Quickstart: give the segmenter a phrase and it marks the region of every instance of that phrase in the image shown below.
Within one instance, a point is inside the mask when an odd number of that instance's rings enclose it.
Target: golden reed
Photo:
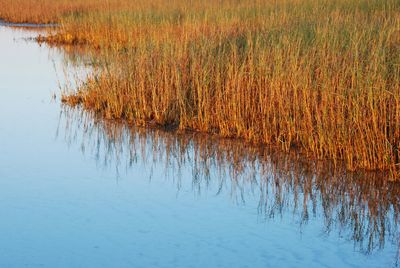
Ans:
[[[213,133],[226,137],[242,138],[250,142],[277,145],[287,151],[295,147],[310,157],[333,159],[334,163],[345,161],[348,169],[389,170],[393,178],[399,177],[400,157],[400,2],[395,0],[288,0],[200,1],[178,0],[169,2],[158,0],[144,1],[110,0],[98,5],[93,1],[31,1],[0,0],[0,17],[10,21],[59,22],[61,27],[54,29],[46,41],[58,44],[86,44],[97,49],[94,58],[99,69],[71,96],[65,96],[63,100],[73,104],[80,103],[110,119],[123,119],[136,124],[154,124]],[[21,12],[26,4],[42,3],[31,7],[33,12]]]

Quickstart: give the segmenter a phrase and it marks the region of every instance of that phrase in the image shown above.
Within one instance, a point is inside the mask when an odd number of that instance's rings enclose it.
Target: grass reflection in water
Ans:
[[[165,176],[180,189],[183,180],[182,169],[190,167],[192,176],[192,190],[199,195],[205,191],[214,191],[217,195],[227,190],[234,201],[244,203],[251,196],[258,199],[258,215],[265,221],[291,213],[297,217],[300,228],[318,215],[323,215],[324,233],[328,234],[333,231],[353,241],[355,247],[366,254],[383,248],[387,242],[396,245],[399,252],[400,244],[399,216],[400,208],[400,184],[386,179],[384,173],[359,172],[352,173],[340,168],[335,168],[329,162],[311,161],[300,155],[278,153],[271,149],[251,145],[237,140],[217,138],[209,135],[194,133],[178,133],[155,129],[131,127],[125,124],[101,120],[77,107],[73,108],[65,106],[60,115],[59,133],[61,128],[66,128],[64,140],[71,146],[79,145],[85,154],[95,155],[101,167],[115,167],[118,173],[124,168],[129,169],[142,162],[151,169],[163,167]],[[394,262],[398,263],[398,252]]]

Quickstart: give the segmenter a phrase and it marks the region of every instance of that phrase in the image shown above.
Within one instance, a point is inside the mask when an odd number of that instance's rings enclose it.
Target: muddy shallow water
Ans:
[[[0,26],[0,267],[271,267],[394,267],[398,263],[400,192],[399,185],[386,182],[377,174],[349,174],[331,169],[327,163],[310,163],[298,156],[278,154],[230,140],[222,140],[199,134],[174,134],[157,130],[128,128],[123,125],[100,121],[88,113],[62,106],[54,94],[59,95],[59,84],[64,85],[65,58],[63,53],[24,39],[38,33]]]

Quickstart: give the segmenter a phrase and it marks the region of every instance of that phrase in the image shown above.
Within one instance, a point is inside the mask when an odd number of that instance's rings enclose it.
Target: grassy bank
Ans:
[[[349,169],[390,170],[394,178],[399,169],[400,151],[400,2],[393,0],[343,0],[231,1],[200,1],[178,0],[167,4],[163,1],[124,1],[110,0],[101,5],[68,1],[42,1],[45,8],[38,9],[38,13],[60,6],[69,6],[54,15],[62,25],[47,41],[59,44],[86,44],[97,48],[96,56],[101,72],[96,74],[65,100],[73,104],[78,102],[110,119],[124,119],[136,124],[146,124],[150,122],[161,125],[209,132],[226,137],[242,138],[250,142],[277,145],[287,151],[295,147],[310,157],[331,159],[335,162],[344,161]],[[4,11],[16,1],[1,0],[0,17],[13,21],[13,16]],[[34,22],[45,22],[54,20],[39,16]],[[36,1],[19,1],[22,6]],[[17,21],[23,20],[15,16]]]

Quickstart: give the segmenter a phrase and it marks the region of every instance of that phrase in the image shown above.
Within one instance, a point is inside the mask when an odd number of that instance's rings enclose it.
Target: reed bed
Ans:
[[[84,11],[58,17],[62,26],[44,40],[58,44],[86,44],[97,49],[94,55],[98,69],[78,90],[65,97],[64,101],[82,105],[110,119],[122,119],[140,125],[151,123],[163,126],[207,132],[225,137],[240,138],[252,143],[276,145],[286,151],[296,148],[309,157],[321,159],[332,159],[334,163],[344,162],[349,170],[389,170],[393,179],[399,177],[400,151],[400,2],[395,0],[289,0],[199,1],[179,0],[168,3],[161,1],[123,1],[111,0],[101,7],[90,7]]]

